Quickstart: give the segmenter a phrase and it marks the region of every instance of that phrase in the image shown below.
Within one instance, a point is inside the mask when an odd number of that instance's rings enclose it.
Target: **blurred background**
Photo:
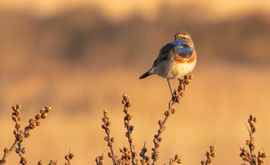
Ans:
[[[185,164],[200,164],[206,150],[211,144],[216,146],[218,155],[213,164],[240,164],[239,147],[243,145],[247,136],[246,121],[249,114],[254,113],[258,118],[257,146],[270,154],[270,114],[269,110],[270,52],[269,42],[270,38],[270,1],[266,0],[253,1],[249,0],[228,1],[224,0],[193,1],[183,0],[139,0],[133,1],[115,0],[114,2],[106,0],[95,1],[73,0],[24,0],[1,0],[0,5],[0,144],[0,149],[13,143],[13,123],[10,117],[12,105],[18,103],[23,105],[24,123],[45,105],[51,105],[53,109],[47,120],[42,122],[40,127],[33,131],[31,138],[25,142],[26,154],[30,164],[34,164],[41,159],[45,162],[54,158],[63,163],[63,156],[69,149],[76,154],[74,164],[94,164],[94,158],[108,150],[104,141],[101,123],[102,110],[108,110],[112,124],[112,133],[116,140],[115,147],[119,148],[126,144],[121,99],[122,94],[126,93],[131,96],[135,143],[138,151],[145,141],[148,147],[152,146],[153,135],[157,129],[157,121],[161,118],[170,97],[166,81],[156,76],[143,80],[137,78],[150,67],[162,45],[171,41],[176,32],[185,30],[192,34],[198,54],[198,64],[194,74],[194,79],[188,88],[182,103],[176,106],[176,114],[169,120],[160,150],[161,155],[159,164],[166,162],[175,153],[182,155]],[[20,160],[15,154],[11,154],[7,164],[14,164]],[[266,163],[270,162],[267,158]]]

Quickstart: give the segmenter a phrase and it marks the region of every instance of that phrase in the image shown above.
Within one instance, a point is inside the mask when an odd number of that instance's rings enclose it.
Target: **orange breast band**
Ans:
[[[184,58],[179,56],[175,56],[174,59],[176,61],[180,63],[191,63],[195,61],[196,59],[196,55],[194,52],[191,57],[187,58]]]

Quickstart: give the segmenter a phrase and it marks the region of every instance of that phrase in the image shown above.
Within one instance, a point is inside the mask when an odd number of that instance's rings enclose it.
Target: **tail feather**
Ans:
[[[139,79],[143,79],[153,74],[152,71],[152,69],[151,69],[139,77]]]

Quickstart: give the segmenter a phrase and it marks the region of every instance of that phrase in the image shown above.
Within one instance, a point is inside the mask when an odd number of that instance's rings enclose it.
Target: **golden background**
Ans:
[[[145,141],[148,147],[152,147],[152,138],[158,126],[157,121],[161,118],[170,97],[166,81],[154,76],[139,81],[138,77],[151,66],[161,46],[171,40],[175,32],[186,30],[192,34],[198,54],[198,65],[194,72],[194,79],[188,87],[181,104],[176,106],[176,114],[169,119],[160,149],[161,153],[159,164],[165,162],[175,153],[181,154],[185,164],[200,164],[209,145],[215,145],[218,154],[212,164],[241,164],[239,145],[243,145],[247,137],[246,120],[250,113],[254,113],[258,119],[258,132],[256,136],[257,147],[269,153],[270,149],[269,104],[270,89],[269,85],[270,77],[270,49],[269,45],[270,33],[270,0],[250,1],[242,0],[233,2],[224,0],[218,1],[160,1],[151,0],[126,1],[122,0],[110,1],[106,0],[96,1],[71,0],[67,1],[41,0],[10,1],[6,0],[0,2],[0,149],[11,145],[13,141],[13,123],[10,118],[11,106],[16,103],[22,104],[24,121],[31,117],[41,108],[46,105],[51,105],[53,110],[39,128],[33,131],[32,136],[25,141],[26,155],[30,164],[34,164],[41,159],[45,162],[55,158],[62,164],[64,155],[69,149],[76,154],[73,164],[94,164],[94,158],[108,150],[103,139],[104,134],[101,125],[102,110],[108,110],[112,125],[112,133],[116,140],[115,147],[119,148],[126,144],[121,99],[122,93],[127,93],[132,99],[132,122],[135,126],[134,137],[138,151]],[[16,163],[20,160],[13,152],[8,159],[7,165]],[[266,158],[266,164],[270,161]]]

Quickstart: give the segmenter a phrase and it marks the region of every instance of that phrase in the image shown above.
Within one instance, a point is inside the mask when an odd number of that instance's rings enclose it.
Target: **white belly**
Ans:
[[[180,63],[173,61],[175,62],[169,62],[167,61],[160,64],[156,67],[152,68],[152,70],[150,71],[152,74],[156,74],[166,79],[173,79],[182,78],[189,73],[192,72],[195,67],[196,63],[196,61],[189,63]]]
[[[171,64],[171,66],[167,73],[167,78],[170,79],[182,78],[193,70],[196,64],[196,62],[191,62],[193,63],[184,63],[178,64],[180,63],[175,63]]]

